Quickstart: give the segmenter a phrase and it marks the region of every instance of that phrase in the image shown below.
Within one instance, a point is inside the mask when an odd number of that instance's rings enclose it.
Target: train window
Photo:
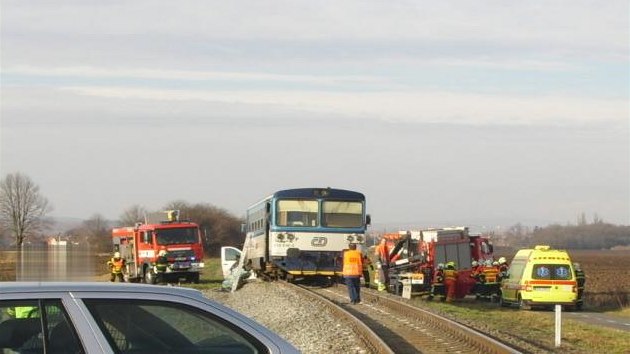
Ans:
[[[363,223],[363,203],[359,202],[341,201],[323,201],[323,218],[322,225],[329,227],[361,227]]]
[[[277,206],[277,221],[278,226],[289,226],[300,227],[317,226],[318,224],[317,220],[318,212],[318,202],[315,200],[279,200]]]

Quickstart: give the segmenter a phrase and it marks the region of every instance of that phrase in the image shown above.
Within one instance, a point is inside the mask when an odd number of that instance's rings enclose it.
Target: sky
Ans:
[[[538,225],[575,223],[580,214],[618,224],[630,225],[629,5],[627,1],[274,1],[37,1],[3,0],[0,6],[0,175],[19,172],[30,177],[53,206],[52,217],[88,218],[98,214],[113,220],[134,204],[158,211],[170,202],[209,203],[241,217],[248,206],[279,189],[329,186],[363,192],[374,224],[397,228],[465,225],[494,229],[515,224]]]

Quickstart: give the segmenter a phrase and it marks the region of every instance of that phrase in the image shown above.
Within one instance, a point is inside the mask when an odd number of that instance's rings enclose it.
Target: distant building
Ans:
[[[49,237],[46,242],[48,246],[63,246],[63,247],[67,246],[67,240],[61,240],[60,238],[56,237]]]

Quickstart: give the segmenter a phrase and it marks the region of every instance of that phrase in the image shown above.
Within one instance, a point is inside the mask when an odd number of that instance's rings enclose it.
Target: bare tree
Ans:
[[[20,247],[24,243],[25,239],[41,229],[45,224],[45,215],[52,210],[47,199],[40,194],[39,188],[29,177],[18,172],[14,174],[8,174],[5,178],[0,181],[0,223],[14,235],[16,246]]]
[[[108,222],[103,216],[99,214],[94,214],[90,219],[83,221],[83,229],[92,247],[102,251],[106,250],[111,249],[112,246],[111,235]]]
[[[121,224],[120,226],[132,226],[136,224],[134,223],[140,222],[144,222],[144,217],[147,212],[145,208],[139,205],[133,205],[124,211],[119,220]]]

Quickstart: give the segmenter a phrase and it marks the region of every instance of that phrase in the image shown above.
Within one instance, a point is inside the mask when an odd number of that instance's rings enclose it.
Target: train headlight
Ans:
[[[356,237],[356,241],[360,243],[362,243],[364,241],[364,237],[361,235],[357,235]]]
[[[284,234],[280,233],[281,234],[278,234],[276,238],[278,240],[276,241],[283,242],[284,240]]]
[[[352,235],[348,235],[347,237],[347,241],[349,242],[353,242],[354,240],[354,236]]]
[[[295,240],[295,235],[290,233],[286,235],[288,236],[287,237],[288,241],[292,242],[293,241]]]

